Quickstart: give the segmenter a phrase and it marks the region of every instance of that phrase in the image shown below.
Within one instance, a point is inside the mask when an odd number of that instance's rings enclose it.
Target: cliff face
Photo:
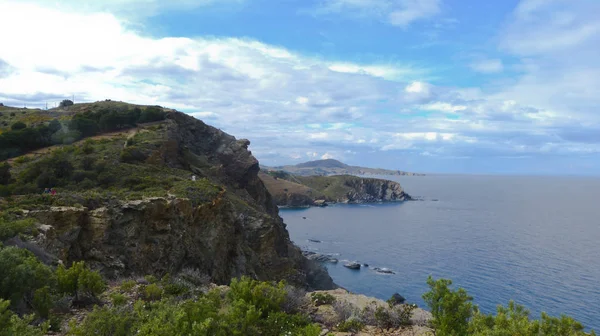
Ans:
[[[348,187],[353,189],[337,200],[337,202],[350,203],[359,203],[385,201],[402,201],[410,199],[410,196],[404,192],[400,184],[396,182],[386,180],[366,178],[361,178],[357,179],[350,179],[345,182]]]
[[[261,280],[287,280],[293,284],[314,289],[335,287],[327,272],[321,267],[303,257],[300,250],[292,243],[274,202],[258,175],[258,162],[247,149],[250,141],[238,139],[182,113],[174,112],[168,115],[163,138],[152,155],[153,160],[170,169],[184,169],[200,178],[205,178],[220,188],[220,192],[198,202],[177,196],[148,198],[130,201],[116,199],[93,207],[54,207],[26,212],[26,216],[37,219],[42,233],[36,242],[52,254],[66,262],[84,260],[110,278],[132,275],[175,273],[183,267],[194,267],[206,272],[215,283],[226,284],[233,277],[248,275]]]
[[[328,202],[345,203],[389,202],[411,200],[410,196],[406,194],[399,183],[393,181],[344,175],[338,176],[296,176],[289,174],[271,174],[260,173],[260,177],[279,206],[311,206],[323,201]]]

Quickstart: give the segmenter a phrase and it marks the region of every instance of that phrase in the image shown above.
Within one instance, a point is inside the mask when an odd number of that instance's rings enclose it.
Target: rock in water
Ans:
[[[390,299],[388,301],[392,306],[399,305],[404,303],[406,299],[398,293],[394,293]]]
[[[395,272],[387,268],[380,268],[376,267],[372,269],[379,273],[388,274],[395,274]]]
[[[317,243],[321,243],[321,241],[319,240],[312,239],[308,239],[309,242]]]
[[[359,270],[361,266],[359,263],[353,262],[348,263],[344,264],[344,266],[350,269],[357,270]]]

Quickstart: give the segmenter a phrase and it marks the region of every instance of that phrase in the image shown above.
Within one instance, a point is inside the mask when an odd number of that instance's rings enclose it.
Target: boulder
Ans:
[[[344,265],[344,266],[350,269],[357,270],[359,270],[361,266],[361,264],[356,262],[350,262],[345,264]]]
[[[398,293],[394,293],[390,299],[387,302],[393,306],[403,304],[406,300],[405,298]]]
[[[382,268],[376,267],[372,269],[378,273],[387,274],[395,274],[395,272],[387,268]]]

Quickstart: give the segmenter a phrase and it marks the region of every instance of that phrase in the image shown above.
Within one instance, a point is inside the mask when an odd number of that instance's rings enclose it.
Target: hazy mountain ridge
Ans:
[[[319,175],[323,176],[334,175],[384,175],[407,176],[423,176],[426,174],[377,168],[372,168],[357,166],[351,166],[334,159],[326,159],[322,160],[311,161],[294,165],[289,165],[272,167],[266,166],[261,166],[262,171],[284,171],[295,175],[304,176]]]

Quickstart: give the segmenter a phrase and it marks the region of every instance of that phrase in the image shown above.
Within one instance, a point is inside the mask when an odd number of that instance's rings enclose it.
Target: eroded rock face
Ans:
[[[207,273],[217,284],[226,284],[234,277],[246,275],[262,280],[287,280],[293,284],[315,289],[326,289],[335,287],[327,272],[315,262],[307,260],[291,241],[272,198],[257,175],[259,168],[258,162],[247,149],[249,140],[239,140],[194,118],[178,112],[169,113],[163,154],[159,157],[163,164],[175,168],[186,169],[200,177],[204,177],[221,186],[223,191],[216,199],[196,206],[187,198],[149,198],[141,200],[112,202],[97,208],[73,208],[55,207],[45,210],[29,211],[26,216],[36,218],[44,229],[38,240],[39,245],[65,262],[84,260],[109,277],[133,275],[175,273],[183,267],[195,267]]]
[[[352,187],[353,191],[349,192],[345,197],[338,200],[338,202],[351,203],[359,203],[383,201],[402,201],[409,200],[410,196],[404,192],[400,184],[396,182],[392,181],[378,179],[364,178],[359,179],[351,179],[346,181],[346,185]]]

